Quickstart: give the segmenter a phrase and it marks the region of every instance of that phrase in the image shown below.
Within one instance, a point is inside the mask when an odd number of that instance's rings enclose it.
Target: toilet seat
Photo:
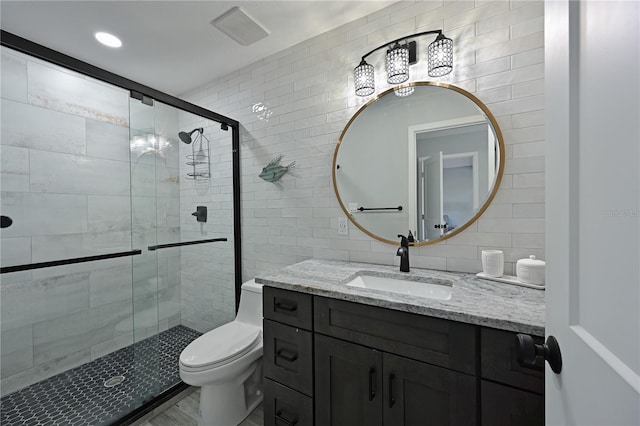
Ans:
[[[205,370],[215,368],[231,362],[245,355],[261,341],[261,331],[259,328],[239,322],[233,321],[206,333],[193,341],[183,350],[180,356],[180,363],[182,367],[192,371],[197,370]]]

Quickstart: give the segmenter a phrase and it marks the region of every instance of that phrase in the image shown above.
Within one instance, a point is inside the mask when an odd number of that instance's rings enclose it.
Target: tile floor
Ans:
[[[200,388],[191,388],[196,390],[183,393],[184,397],[158,413],[154,413],[152,417],[139,423],[135,423],[135,426],[198,426],[198,413],[200,393]],[[263,426],[264,424],[262,403],[238,426]]]
[[[98,426],[111,424],[154,396],[180,382],[178,364],[179,354],[192,341],[201,334],[185,326],[178,326],[161,333],[156,337],[149,338],[78,367],[35,384],[3,397],[0,401],[0,424],[15,426],[63,425],[68,426]],[[105,387],[104,382],[115,376],[124,376],[124,382],[113,387]]]

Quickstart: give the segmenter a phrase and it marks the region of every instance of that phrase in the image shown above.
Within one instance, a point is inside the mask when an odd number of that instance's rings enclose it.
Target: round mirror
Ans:
[[[496,193],[503,174],[505,153],[504,142],[497,122],[486,106],[471,94],[455,86],[431,82],[415,82],[387,90],[361,107],[350,120],[341,134],[334,155],[332,176],[337,198],[342,208],[354,225],[373,238],[394,245],[399,243],[398,235],[412,234],[416,245],[426,245],[447,239],[468,227],[485,211]]]

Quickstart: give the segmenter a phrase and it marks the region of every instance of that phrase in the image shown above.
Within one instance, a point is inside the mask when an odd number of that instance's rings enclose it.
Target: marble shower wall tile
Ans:
[[[179,197],[180,188],[179,184],[180,178],[178,167],[171,167],[165,166],[163,161],[157,161],[152,164],[146,164],[142,161],[132,165],[131,176],[131,190],[134,196],[161,197]]]
[[[31,151],[31,192],[53,192],[73,194],[112,195],[128,196],[130,191],[129,182],[129,165],[125,162],[93,158],[83,156],[39,151]]]
[[[88,195],[88,231],[93,232],[128,231],[132,230],[131,219],[131,200],[129,196],[93,195]]]
[[[119,349],[129,346],[133,344],[133,332],[129,332],[131,333],[123,334],[118,336],[113,339],[102,342],[91,347],[91,361],[101,357],[109,354]]]
[[[66,234],[71,233],[82,233],[87,231],[87,195],[73,195],[63,194],[3,192],[1,196],[2,209],[4,213],[12,218],[14,222],[12,226],[3,230],[2,236],[11,237]]]
[[[33,366],[33,346],[32,325],[2,331],[2,345],[0,349],[1,354],[0,363],[0,376],[4,378],[25,370]]]
[[[32,257],[34,262],[40,262],[63,259],[96,255],[126,251],[131,250],[131,233],[127,231],[113,231],[109,232],[89,232],[81,234],[68,234],[41,236],[36,236],[32,237],[33,244],[32,251]]]
[[[1,246],[0,266],[4,267],[16,265],[27,264],[32,262],[31,251],[32,244],[30,238],[19,237],[15,238],[4,237],[2,233]],[[15,273],[2,275],[2,283],[6,282],[4,279],[5,277],[15,275]]]
[[[89,273],[79,273],[46,279],[7,284],[3,283],[0,293],[0,299],[2,326],[2,331],[36,323],[50,321],[54,319],[87,308],[89,301]]]
[[[2,47],[1,62],[1,67],[0,72],[2,76],[0,80],[1,84],[1,88],[0,92],[3,99],[9,99],[21,102],[26,103],[27,99],[27,62],[25,58],[20,56],[9,49]]]
[[[54,359],[49,362],[35,366],[29,369],[0,380],[0,389],[3,396],[68,370],[86,363],[91,360],[91,355],[90,350],[83,350],[85,351],[75,352],[66,356]]]
[[[90,272],[89,280],[90,292],[89,306],[92,308],[114,302],[127,300],[130,301],[132,297],[132,277],[133,269],[131,265],[125,265],[117,267],[97,269]]]
[[[129,300],[115,302],[90,309],[86,309],[47,321],[37,323],[33,325],[34,353],[34,360],[36,364],[41,364],[72,353],[86,350],[97,344],[114,339],[118,335],[130,333],[132,329],[132,306]]]
[[[0,148],[0,190],[4,191],[29,192],[29,153],[28,149],[2,145]]]
[[[122,257],[120,258],[116,258],[91,262],[81,263],[54,267],[39,269],[31,271],[34,279],[47,279],[70,274],[83,273],[89,273],[97,270],[113,268],[125,268],[131,265],[131,258],[127,257]]]
[[[85,155],[86,151],[86,135],[84,118],[44,108],[8,100],[2,100],[2,114],[0,118],[1,128],[2,144],[46,151]]]
[[[129,162],[130,153],[129,148],[129,128],[98,120],[86,119],[86,152],[88,156],[108,159],[120,161]]]
[[[27,66],[27,72],[29,84],[28,93],[29,103],[74,115],[108,122],[119,126],[128,127],[129,119],[129,98],[127,90],[112,86],[108,86],[87,77],[72,74],[30,61]]]

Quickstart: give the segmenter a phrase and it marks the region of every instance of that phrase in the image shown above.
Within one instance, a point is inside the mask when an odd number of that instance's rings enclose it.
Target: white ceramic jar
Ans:
[[[521,259],[517,261],[516,268],[516,275],[519,280],[524,283],[536,285],[545,285],[545,262],[537,259],[533,254],[527,259]]]

